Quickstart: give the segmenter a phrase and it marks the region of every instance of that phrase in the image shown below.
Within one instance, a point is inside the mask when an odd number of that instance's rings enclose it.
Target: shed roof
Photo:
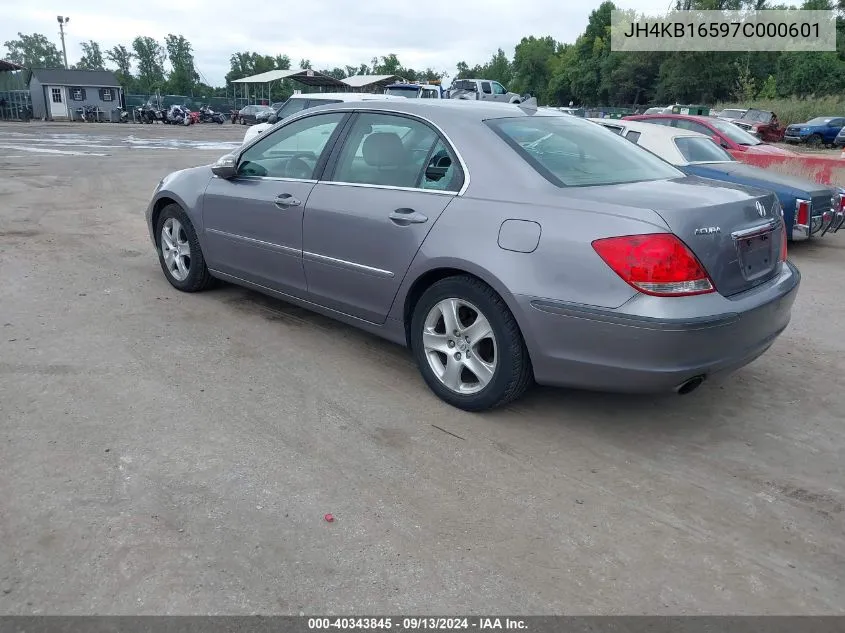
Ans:
[[[25,67],[16,63],[5,60],[0,59],[0,71],[8,71],[23,70]]]
[[[347,86],[354,88],[359,88],[376,84],[386,84],[404,80],[403,78],[397,75],[356,75],[342,80]]]
[[[292,69],[288,70],[274,70],[244,78],[233,80],[233,83],[252,84],[268,83],[286,79],[290,79],[298,82],[304,85],[316,87],[329,87],[342,88],[347,87],[343,82],[332,77],[309,69]]]
[[[32,69],[33,77],[43,84],[53,84],[69,86],[114,87],[120,87],[120,84],[113,72],[101,70],[46,69]]]

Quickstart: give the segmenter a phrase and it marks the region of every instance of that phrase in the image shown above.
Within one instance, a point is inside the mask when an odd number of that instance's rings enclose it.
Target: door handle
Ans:
[[[278,207],[282,208],[286,208],[300,205],[301,201],[290,194],[284,193],[276,197],[274,204]]]
[[[427,222],[428,217],[409,208],[401,208],[395,210],[388,215],[389,219],[399,226],[406,226],[410,224],[423,223]]]

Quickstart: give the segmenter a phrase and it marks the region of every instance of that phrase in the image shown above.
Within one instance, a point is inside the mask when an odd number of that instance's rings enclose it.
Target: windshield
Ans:
[[[609,134],[600,126],[569,116],[543,116],[494,119],[486,122],[489,126],[542,175],[557,186],[578,186],[603,185],[676,178],[683,176],[681,172],[649,152],[614,134]]]
[[[386,89],[385,94],[389,95],[396,96],[411,98],[416,98],[420,96],[420,88],[416,87],[412,87],[390,87]]]
[[[720,117],[732,119],[741,118],[745,114],[743,110],[727,109],[722,111],[719,115]]]
[[[768,123],[771,120],[773,113],[769,111],[749,110],[740,118],[743,120],[747,120],[751,121]]]
[[[675,145],[687,162],[692,163],[728,162],[734,160],[731,155],[709,138],[691,137],[679,137],[674,139]]]
[[[806,125],[819,126],[824,126],[834,118],[832,117],[819,117],[809,120]]]
[[[726,121],[722,121],[718,119],[714,119],[709,122],[711,126],[719,131],[723,135],[737,144],[745,146],[755,146],[763,143],[759,139],[738,127],[732,123]]]

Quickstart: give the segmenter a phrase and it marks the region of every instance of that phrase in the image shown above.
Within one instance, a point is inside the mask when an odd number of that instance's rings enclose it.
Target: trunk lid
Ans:
[[[686,244],[705,268],[718,292],[726,297],[746,291],[770,279],[780,272],[781,239],[785,228],[776,195],[753,188],[691,176],[673,180],[634,183],[590,189],[589,198],[599,201],[604,197],[608,203],[619,204],[622,200],[627,206],[651,209],[664,220],[672,232]]]

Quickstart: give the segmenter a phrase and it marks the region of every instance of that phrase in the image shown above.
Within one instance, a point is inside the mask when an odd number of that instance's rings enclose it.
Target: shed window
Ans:
[[[86,97],[86,92],[84,88],[71,88],[71,99],[75,101],[84,101]]]
[[[62,92],[60,88],[51,88],[51,99],[53,103],[62,103],[63,101],[62,96]]]
[[[107,102],[113,101],[113,93],[112,89],[108,88],[100,89],[100,97],[102,101]]]

